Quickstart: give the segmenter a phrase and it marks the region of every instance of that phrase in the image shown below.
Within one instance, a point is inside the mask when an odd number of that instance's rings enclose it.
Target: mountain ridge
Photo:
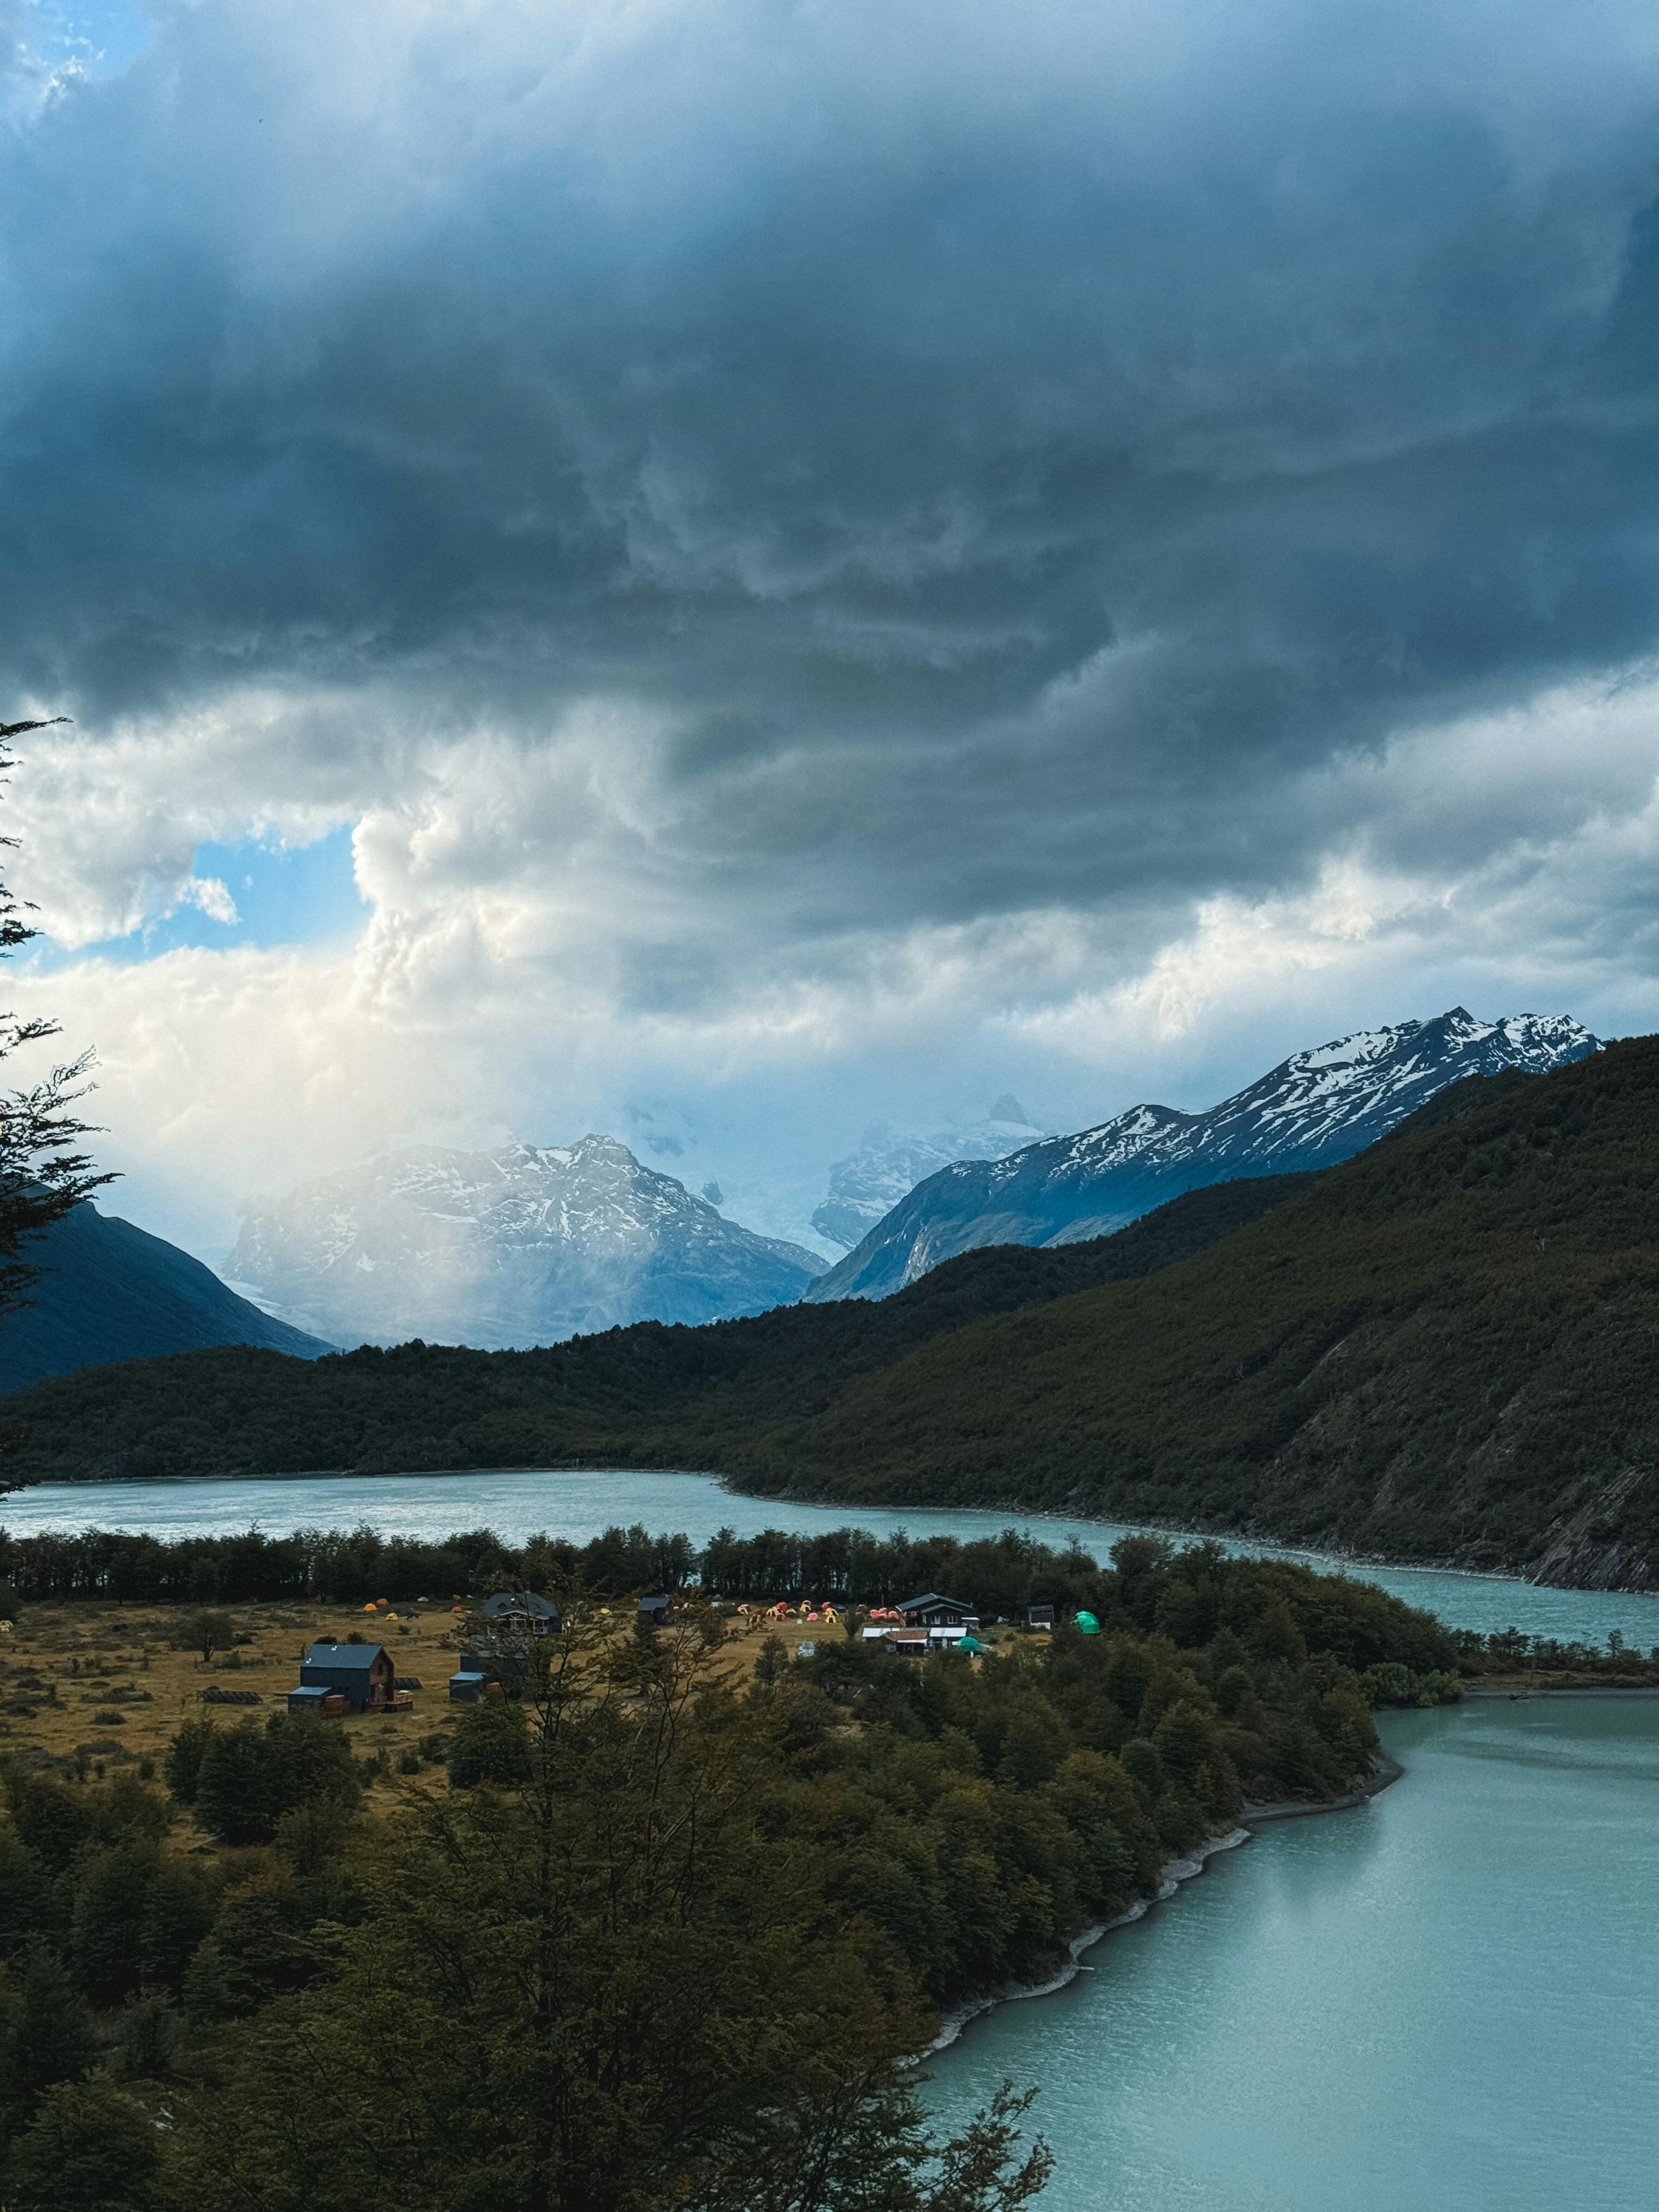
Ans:
[[[885,1122],[866,1130],[858,1151],[832,1165],[827,1194],[811,1217],[813,1230],[844,1251],[853,1249],[921,1180],[957,1160],[1000,1159],[1053,1133],[1031,1121],[1018,1098],[1006,1092],[994,1102],[983,1121],[942,1125],[924,1134],[898,1130]]]
[[[416,1345],[301,1363],[261,1352],[215,1351],[86,1371],[13,1395],[0,1419],[24,1434],[9,1468],[26,1479],[570,1464],[713,1469],[749,1493],[838,1505],[969,1505],[1141,1521],[1597,1587],[1659,1588],[1659,1039],[1637,1038],[1538,1076],[1511,1069],[1449,1085],[1366,1152],[1322,1171],[1200,1188],[1096,1243],[971,1250],[890,1299],[795,1306],[701,1328],[643,1324],[534,1352],[488,1353]]]
[[[957,1162],[916,1186],[846,1257],[817,1278],[804,1294],[809,1301],[889,1295],[942,1261],[975,1245],[1017,1242],[1041,1245],[1106,1235],[1182,1188],[1244,1175],[1310,1170],[1332,1164],[1376,1141],[1449,1083],[1512,1066],[1536,1073],[1589,1055],[1601,1042],[1570,1017],[1513,1016],[1483,1024],[1459,1006],[1436,1018],[1359,1032],[1292,1054],[1242,1091],[1200,1114],[1146,1102],[1087,1130],[1030,1145],[998,1162]]]

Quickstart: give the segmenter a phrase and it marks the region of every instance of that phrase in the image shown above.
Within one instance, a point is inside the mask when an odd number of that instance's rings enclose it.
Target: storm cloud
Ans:
[[[35,9],[6,9],[15,49],[1,153],[0,648],[9,699],[76,718],[15,785],[33,892],[61,945],[101,945],[188,898],[198,843],[355,829],[363,937],[291,981],[319,1036],[370,1022],[413,1087],[428,1048],[479,1066],[463,1114],[571,1124],[694,1091],[815,1069],[858,1122],[890,1109],[871,1082],[1048,1085],[1049,1118],[1094,1119],[1152,1084],[1248,1074],[1328,1027],[1435,1011],[1439,983],[1496,1012],[1540,994],[1603,1026],[1650,1024],[1655,978],[1653,653],[1659,625],[1659,42],[1638,5],[1135,5],[374,4],[166,0],[122,67],[47,64]],[[58,974],[70,1010],[96,1024],[118,1103],[135,1030],[228,992],[254,955],[231,946],[111,969],[103,952]],[[368,1109],[313,1137],[327,1159],[374,1133]]]

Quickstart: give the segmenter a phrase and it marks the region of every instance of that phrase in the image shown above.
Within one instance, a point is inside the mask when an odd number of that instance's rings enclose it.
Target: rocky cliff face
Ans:
[[[1002,1242],[1042,1245],[1106,1235],[1181,1191],[1229,1179],[1327,1166],[1361,1151],[1453,1081],[1513,1068],[1538,1073],[1589,1056],[1599,1042],[1571,1017],[1515,1016],[1482,1023],[1460,1006],[1436,1018],[1363,1032],[1297,1054],[1213,1109],[1195,1115],[1147,1103],[1084,1133],[1030,1145],[1000,1161],[955,1163],[922,1182],[805,1294],[812,1300],[887,1296],[957,1252]]]
[[[1052,1133],[1032,1122],[1018,1099],[1006,1093],[994,1103],[984,1121],[946,1124],[925,1134],[902,1132],[885,1123],[869,1129],[857,1152],[832,1167],[827,1197],[811,1216],[811,1226],[828,1241],[848,1251],[856,1245],[920,1182],[955,1162],[999,1160]]]
[[[531,1346],[646,1319],[695,1323],[752,1313],[799,1298],[823,1263],[803,1248],[763,1237],[732,1222],[674,1179],[646,1168],[618,1141],[593,1134],[567,1148],[514,1146],[483,1154],[419,1147],[320,1180],[247,1217],[225,1275],[337,1341],[393,1343],[416,1338],[496,1348]]]

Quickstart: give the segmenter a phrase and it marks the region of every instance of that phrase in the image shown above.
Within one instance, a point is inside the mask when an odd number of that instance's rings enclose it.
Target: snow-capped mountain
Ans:
[[[810,1301],[888,1295],[960,1251],[994,1243],[1055,1244],[1105,1235],[1183,1190],[1236,1177],[1325,1166],[1365,1148],[1444,1086],[1466,1076],[1515,1068],[1537,1073],[1589,1056],[1599,1041],[1571,1018],[1522,1015],[1482,1023],[1459,1006],[1437,1018],[1364,1032],[1297,1054],[1209,1112],[1191,1115],[1158,1104],[1140,1104],[1091,1130],[1030,1145],[1000,1161],[955,1163],[920,1182],[854,1249],[804,1293]]]
[[[646,1168],[616,1139],[591,1134],[568,1148],[513,1146],[483,1154],[422,1146],[307,1184],[269,1208],[249,1213],[222,1273],[246,1295],[257,1295],[338,1343],[397,1343],[414,1337],[494,1348],[530,1346],[649,1318],[691,1323],[749,1314],[797,1299],[823,1264],[814,1254],[740,1227],[673,1178]]]
[[[994,1103],[983,1121],[950,1124],[926,1134],[899,1132],[890,1124],[878,1124],[866,1133],[858,1152],[832,1166],[827,1197],[811,1215],[811,1226],[832,1243],[849,1251],[921,1181],[957,1160],[998,1160],[1052,1133],[1032,1122],[1018,1099],[1006,1093]]]

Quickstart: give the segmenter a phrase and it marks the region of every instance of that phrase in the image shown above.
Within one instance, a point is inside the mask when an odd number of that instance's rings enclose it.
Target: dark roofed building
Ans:
[[[672,1615],[672,1601],[665,1595],[654,1595],[643,1598],[638,1603],[638,1621],[643,1626],[654,1628],[665,1626]]]
[[[503,1591],[490,1595],[477,1610],[482,1618],[493,1622],[528,1626],[536,1635],[556,1632],[562,1625],[558,1606],[545,1596],[528,1591],[516,1593]]]
[[[908,1628],[952,1627],[977,1623],[978,1615],[968,1605],[937,1592],[927,1593],[900,1604],[896,1608]]]
[[[318,1689],[343,1696],[351,1708],[358,1711],[391,1708],[395,1699],[395,1667],[385,1647],[378,1644],[317,1642],[308,1648],[301,1666],[301,1688]]]

